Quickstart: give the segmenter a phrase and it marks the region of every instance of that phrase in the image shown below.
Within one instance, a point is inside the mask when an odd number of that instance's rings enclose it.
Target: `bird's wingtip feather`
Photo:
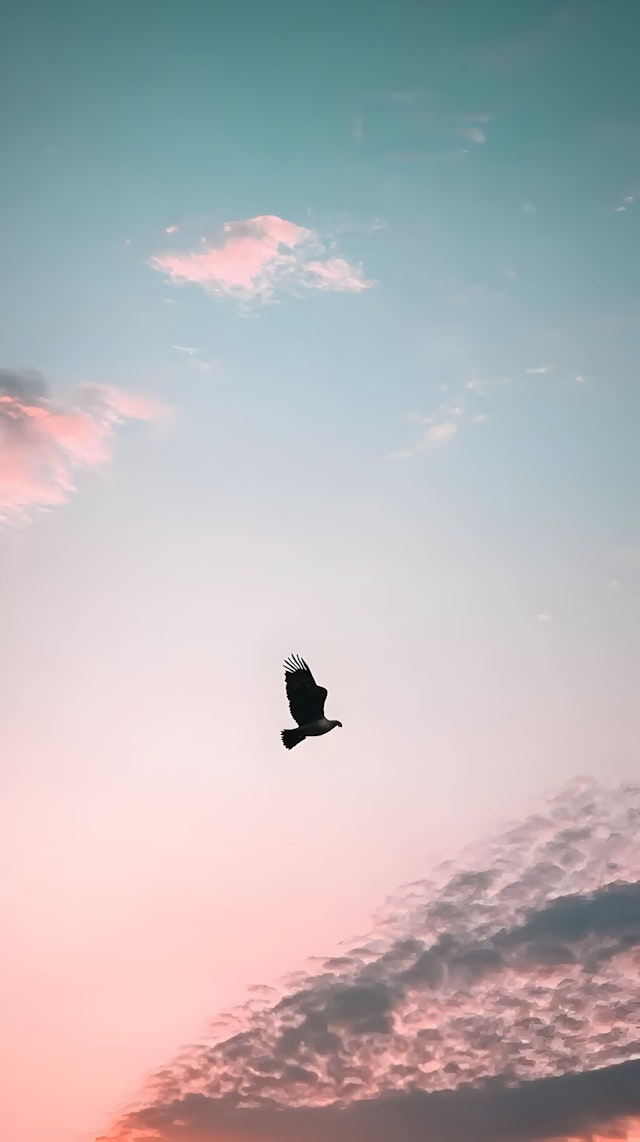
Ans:
[[[308,671],[309,668],[305,661],[298,654],[292,654],[284,661],[285,670],[290,673],[294,673],[297,671]]]

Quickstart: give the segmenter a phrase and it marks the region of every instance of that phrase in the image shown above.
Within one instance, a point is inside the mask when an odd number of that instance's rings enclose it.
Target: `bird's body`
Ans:
[[[331,720],[330,720],[323,716],[323,717],[313,722],[307,724],[305,728],[305,736],[319,736],[330,731],[333,727],[340,725],[341,723]]]
[[[317,685],[307,664],[297,656],[293,656],[285,662],[285,680],[287,697],[292,716],[299,728],[283,730],[281,734],[282,741],[287,749],[291,749],[307,737],[324,735],[337,726],[341,727],[342,723],[336,720],[327,719],[324,714],[324,704],[328,693],[326,689]]]

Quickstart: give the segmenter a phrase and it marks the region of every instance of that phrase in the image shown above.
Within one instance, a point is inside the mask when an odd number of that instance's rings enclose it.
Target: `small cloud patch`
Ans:
[[[160,406],[154,402],[111,386],[88,384],[80,386],[63,401],[50,396],[47,385],[37,373],[2,368],[0,372],[0,523],[25,523],[35,510],[65,503],[75,490],[74,477],[79,470],[103,466],[111,460],[115,430],[129,419],[154,420],[161,413]]]
[[[277,292],[302,293],[309,290],[360,293],[375,284],[366,277],[360,267],[347,261],[336,248],[336,243],[325,244],[316,231],[273,215],[264,215],[245,220],[227,223],[210,239],[202,237],[197,249],[180,253],[165,252],[149,259],[152,268],[167,275],[172,285],[197,284],[213,297],[230,298],[241,303],[271,300]]]

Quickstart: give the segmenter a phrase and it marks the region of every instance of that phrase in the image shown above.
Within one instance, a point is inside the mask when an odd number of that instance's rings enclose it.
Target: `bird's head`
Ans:
[[[342,728],[342,723],[338,720],[334,720],[333,723],[333,727],[337,727]]]

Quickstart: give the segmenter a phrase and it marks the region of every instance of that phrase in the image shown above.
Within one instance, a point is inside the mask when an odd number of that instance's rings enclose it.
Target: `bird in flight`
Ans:
[[[284,729],[281,734],[282,742],[287,749],[291,749],[305,738],[311,736],[319,736],[327,733],[335,727],[343,727],[340,721],[327,719],[324,715],[324,706],[327,695],[327,689],[317,685],[306,662],[293,654],[285,663],[285,681],[287,698],[292,717],[298,725],[298,729]]]

